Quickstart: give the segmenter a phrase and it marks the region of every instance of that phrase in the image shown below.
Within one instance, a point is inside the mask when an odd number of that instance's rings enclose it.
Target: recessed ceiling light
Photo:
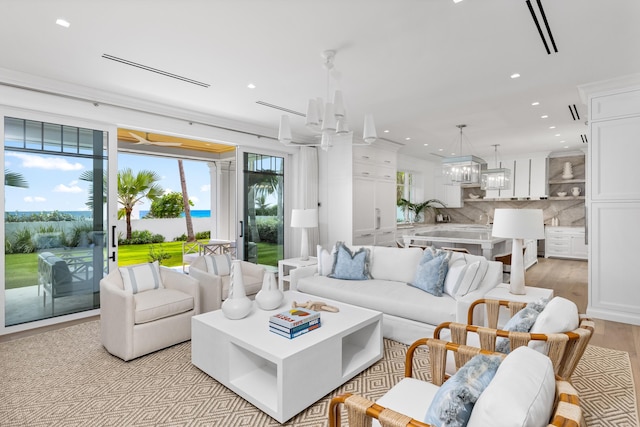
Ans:
[[[450,155],[454,156],[457,154],[455,152],[451,152]]]
[[[554,129],[557,127],[555,126],[550,126],[549,129]]]
[[[520,77],[520,74],[519,73],[515,73],[511,75],[510,78],[515,79]]]
[[[410,137],[406,137],[406,138],[404,139],[408,141],[412,139]]]
[[[458,3],[462,1],[463,0],[453,0],[453,2],[457,4]]]
[[[389,132],[388,128],[387,130],[382,131],[385,133],[389,133]]]
[[[532,102],[531,105],[534,106],[538,106],[540,103],[536,101],[534,102]]]
[[[548,118],[548,115],[542,115],[541,118],[544,119]]]
[[[254,89],[257,87],[252,83],[250,83],[246,86],[250,89]]]
[[[56,24],[66,28],[68,28],[70,27],[70,23],[66,20],[62,18],[58,18],[56,21]]]
[[[430,145],[427,143],[422,144],[425,146],[426,146]]]
[[[442,152],[443,150],[441,147],[438,151]]]
[[[558,133],[559,134],[555,134],[556,137],[558,137],[562,135]]]
[[[568,146],[564,146],[565,149],[568,149],[570,147]]]
[[[562,143],[565,143],[567,141],[564,140],[562,140],[558,142]]]

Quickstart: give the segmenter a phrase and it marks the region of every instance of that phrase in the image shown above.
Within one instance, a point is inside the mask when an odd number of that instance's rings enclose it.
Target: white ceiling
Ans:
[[[465,0],[455,5],[452,0],[172,0],[1,0],[2,20],[0,27],[0,69],[11,70],[188,109],[266,128],[275,137],[281,112],[255,103],[260,100],[304,113],[308,98],[326,95],[326,76],[320,53],[328,49],[336,50],[334,86],[342,88],[352,127],[359,133],[365,112],[374,114],[378,135],[405,144],[402,153],[433,160],[431,153],[447,155],[460,144],[456,124],[467,123],[465,133],[474,154],[493,161],[493,144],[500,144],[500,156],[529,152],[584,149],[580,134],[586,134],[586,106],[580,103],[577,85],[640,72],[640,0],[542,0],[559,53],[547,54],[524,0]],[[104,53],[209,84],[206,88],[102,58]],[[294,135],[307,136],[302,117],[291,115]],[[572,120],[568,105],[575,104],[582,120]],[[72,23],[68,29],[54,24],[61,17]],[[509,78],[515,72],[522,74],[518,80]],[[540,19],[536,0],[531,3]],[[257,88],[246,88],[251,81]]]

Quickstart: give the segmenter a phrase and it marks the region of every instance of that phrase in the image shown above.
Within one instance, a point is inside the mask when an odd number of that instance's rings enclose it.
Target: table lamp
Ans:
[[[524,271],[523,248],[524,239],[542,239],[545,237],[543,219],[543,211],[540,209],[495,209],[492,232],[493,237],[512,238],[512,244],[510,286],[510,293],[518,295],[525,294]]]
[[[314,228],[318,226],[318,214],[317,209],[292,209],[291,220],[291,228],[302,228],[301,256],[301,260],[305,261],[309,259],[308,230],[310,228]]]

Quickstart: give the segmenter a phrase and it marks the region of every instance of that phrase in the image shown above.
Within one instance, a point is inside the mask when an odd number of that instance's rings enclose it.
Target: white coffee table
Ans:
[[[290,340],[268,330],[268,319],[272,315],[290,308],[292,301],[304,302],[314,298],[310,295],[287,290],[285,294],[285,301],[277,310],[263,311],[254,306],[252,313],[242,320],[228,320],[219,309],[192,317],[192,363],[206,373],[281,423],[286,421],[382,358],[383,352],[382,313],[326,299],[320,299],[340,309],[339,313],[321,312],[321,328]]]

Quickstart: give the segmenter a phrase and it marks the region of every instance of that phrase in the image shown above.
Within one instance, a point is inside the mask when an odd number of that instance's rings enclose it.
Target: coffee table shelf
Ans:
[[[288,290],[285,294],[285,302],[275,311],[264,311],[255,307],[249,316],[240,320],[228,320],[219,310],[192,317],[192,363],[230,389],[281,423],[286,421],[382,358],[383,349],[382,332],[382,313],[326,299],[327,304],[339,307],[340,313],[322,312],[322,327],[291,340],[268,331],[268,320],[271,315],[290,307],[292,301],[306,301],[310,296]]]

